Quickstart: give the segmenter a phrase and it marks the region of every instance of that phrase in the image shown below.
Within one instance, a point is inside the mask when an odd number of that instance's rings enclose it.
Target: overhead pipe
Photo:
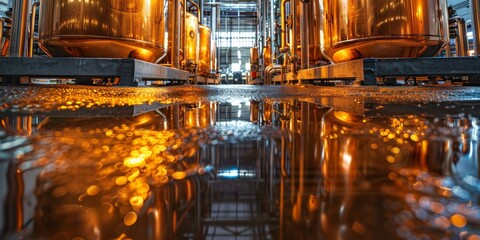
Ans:
[[[200,8],[199,5],[192,0],[187,0],[191,5],[189,9],[189,11],[192,9],[190,9],[193,5],[196,8],[197,12],[197,16],[199,24],[202,24],[201,16],[200,12]]]
[[[12,18],[12,26],[10,52],[10,57],[26,57],[26,51],[25,47],[26,45],[27,23],[29,8],[31,5],[31,0],[14,0],[14,4]]]
[[[459,56],[468,56],[468,40],[466,32],[466,23],[464,19],[464,18],[457,16],[449,19],[449,23],[450,25],[455,24],[456,27],[457,25],[457,35],[455,38],[455,43],[456,55]]]
[[[475,55],[480,55],[480,5],[480,0],[470,0],[470,5],[472,20],[473,34],[473,38],[474,42],[473,43],[474,47]]]

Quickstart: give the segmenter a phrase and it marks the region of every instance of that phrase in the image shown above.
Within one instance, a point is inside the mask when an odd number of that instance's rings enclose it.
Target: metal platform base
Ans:
[[[119,85],[128,86],[142,86],[149,85],[151,81],[156,81],[160,80],[175,83],[187,83],[191,74],[186,71],[180,70],[134,59],[93,58],[28,58],[4,57],[0,59],[0,77],[7,79],[14,79],[13,84],[19,82],[20,77],[39,78],[120,78]]]
[[[207,77],[198,75],[193,77],[192,76],[191,82],[194,84],[202,84],[206,85],[213,84],[219,84],[220,82],[221,81],[217,78],[215,78]]]
[[[377,84],[378,80],[385,81],[391,78],[403,77],[406,79],[410,78],[423,77],[434,79],[437,77],[444,78],[467,78],[469,82],[480,82],[480,57],[454,57],[450,58],[391,58],[383,59],[371,58],[354,60],[347,62],[329,65],[308,69],[298,71],[297,77],[291,73],[287,73],[286,81],[295,81],[317,83],[327,83],[330,81],[352,81],[358,84],[371,85]],[[277,83],[281,82],[281,76],[276,76],[273,81]]]

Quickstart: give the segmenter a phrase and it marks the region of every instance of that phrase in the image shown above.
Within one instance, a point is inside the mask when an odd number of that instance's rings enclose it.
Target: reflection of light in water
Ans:
[[[178,168],[171,168],[171,164],[175,164],[189,154],[193,156],[196,148],[192,148],[192,143],[207,143],[213,145],[245,138],[259,140],[268,130],[254,125],[246,121],[222,121],[212,129],[196,128],[178,131],[141,130],[120,125],[110,129],[97,129],[87,133],[73,128],[58,131],[59,135],[43,137],[40,143],[62,150],[61,157],[80,159],[83,163],[93,161],[98,164],[96,176],[109,180],[114,186],[86,181],[84,190],[87,196],[82,191],[82,204],[89,205],[93,200],[101,198],[100,203],[106,207],[108,214],[117,214],[121,217],[123,225],[132,226],[142,217],[141,208],[150,203],[149,194],[154,188],[171,181],[185,178],[190,169]],[[368,121],[362,130],[355,133],[360,137],[349,139],[344,145],[349,146],[365,142],[366,149],[344,147],[336,165],[340,165],[340,174],[346,174],[359,169],[357,165],[364,167],[366,175],[377,166],[363,165],[358,160],[361,151],[372,152],[377,160],[388,161],[391,167],[388,178],[391,182],[381,183],[385,185],[394,185],[395,190],[403,191],[400,200],[392,205],[395,225],[403,229],[397,235],[409,237],[410,232],[438,227],[444,231],[457,232],[453,227],[464,228],[466,233],[469,227],[476,227],[480,215],[474,215],[478,205],[462,205],[459,200],[475,198],[464,189],[457,187],[452,183],[436,186],[435,182],[442,178],[428,178],[418,173],[403,174],[396,166],[406,166],[405,159],[410,159],[409,146],[417,146],[430,135],[441,134],[430,130],[431,124],[423,123],[423,118],[392,118],[371,129]],[[241,168],[217,168],[218,177],[231,178],[256,177],[255,171]],[[361,208],[361,201],[356,202],[354,207],[348,201],[337,205],[336,211],[340,211],[340,215],[348,216],[351,212]],[[339,228],[343,231],[349,231],[353,228],[357,232],[363,232],[371,228],[362,221],[352,221],[349,226],[344,225]],[[51,190],[54,198],[68,197],[72,187],[66,186]],[[440,195],[433,191],[432,196],[420,198],[421,194],[429,193],[429,186],[434,186],[438,190],[442,189],[451,195]],[[477,177],[467,176],[469,181],[464,180],[468,185],[480,187]],[[339,128],[332,136],[353,135],[348,129]],[[357,121],[346,114],[339,114],[339,119],[346,122]],[[58,156],[53,151],[43,159],[53,159]],[[411,193],[413,200],[405,198],[404,192]],[[63,151],[58,145],[73,147]],[[387,205],[378,205],[379,210],[384,211]],[[3,140],[0,144],[0,153],[5,147]],[[417,224],[411,229],[405,229],[409,224]],[[24,144],[21,142],[13,143],[13,147]],[[332,217],[321,213],[322,218]],[[78,152],[76,146],[80,146],[83,150]],[[205,172],[202,168],[198,168],[198,172]],[[207,166],[203,169],[211,169],[213,166]],[[86,174],[91,180],[93,175]],[[372,180],[368,174],[366,180]],[[312,203],[312,209],[318,208]],[[364,188],[357,188],[361,193]],[[363,157],[362,161],[371,159]],[[476,131],[472,136],[478,136]]]
[[[346,172],[347,171],[349,170],[352,158],[352,156],[348,153],[344,153],[342,159],[343,160],[342,162],[342,166]]]
[[[255,172],[251,171],[252,170],[240,169],[241,170],[234,168],[233,169],[223,170],[219,171],[218,176],[228,178],[247,177],[254,177],[256,176]]]
[[[347,172],[349,171],[352,160],[352,157],[350,153],[348,148],[350,140],[347,140],[347,143],[345,145],[345,149],[343,149],[342,154],[342,166],[346,173]]]

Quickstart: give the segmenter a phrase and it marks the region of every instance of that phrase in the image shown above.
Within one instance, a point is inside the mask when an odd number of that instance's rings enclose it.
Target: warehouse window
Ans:
[[[255,32],[218,32],[217,35],[217,47],[223,47],[227,48],[234,47],[250,47],[254,46],[255,40]]]

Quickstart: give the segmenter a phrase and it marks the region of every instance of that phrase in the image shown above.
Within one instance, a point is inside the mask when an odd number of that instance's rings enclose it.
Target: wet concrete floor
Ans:
[[[452,86],[340,86],[334,87],[220,85],[138,88],[67,86],[0,86],[0,235],[2,239],[365,239],[480,239],[480,194],[479,146],[480,88]]]

